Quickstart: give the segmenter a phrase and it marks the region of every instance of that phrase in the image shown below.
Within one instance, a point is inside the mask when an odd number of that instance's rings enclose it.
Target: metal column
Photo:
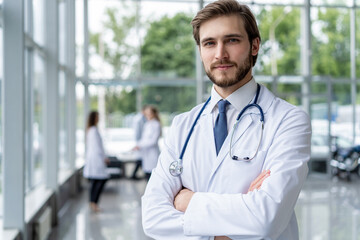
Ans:
[[[310,93],[311,71],[311,57],[312,53],[311,44],[311,30],[310,7],[310,0],[304,0],[304,6],[301,13],[301,21],[302,25],[301,27],[302,45],[303,43],[301,54],[302,74],[304,78],[304,82],[302,84],[302,104],[305,111],[311,114],[310,97]]]
[[[196,44],[196,83],[197,81],[196,88],[196,103],[199,104],[203,102],[204,96],[204,73],[201,59],[198,47]],[[199,0],[199,9],[202,9],[203,7],[203,0]]]
[[[45,41],[47,53],[46,56],[46,74],[45,89],[44,114],[46,120],[44,124],[44,133],[45,139],[44,143],[45,175],[46,186],[56,191],[58,183],[59,148],[59,92],[58,79],[59,81],[58,64],[58,43],[59,39],[58,28],[58,0],[47,0],[45,3],[45,24],[46,28]]]
[[[67,84],[66,83],[67,89],[68,100],[67,98],[68,105],[67,124],[68,128],[67,149],[68,149],[69,163],[71,169],[75,169],[76,149],[76,90],[75,92],[76,87],[75,58],[76,60],[75,29],[75,0],[67,0],[66,14],[67,44],[67,51],[66,58],[67,70],[66,74]]]
[[[353,132],[352,130],[353,135],[352,136],[353,144],[355,143],[356,133],[356,97],[357,95],[356,90],[357,86],[356,79],[356,2],[357,1],[353,0],[353,5],[350,11],[350,43],[351,73],[351,91],[352,115],[352,126]]]
[[[84,65],[84,76],[83,76],[85,92],[84,95],[84,126],[88,125],[87,124],[87,115],[88,117],[90,107],[89,106],[89,93],[88,89],[89,69],[89,42],[88,21],[88,0],[83,0],[84,9],[84,40],[83,49],[84,53],[83,57]]]
[[[2,88],[2,128],[3,134],[2,138],[3,144],[3,164],[2,168],[3,178],[3,212],[4,210],[3,224],[4,228],[12,228],[19,229],[22,234],[22,238],[26,239],[24,218],[24,203],[25,181],[24,175],[25,171],[25,138],[24,134],[25,128],[25,101],[24,62],[24,0],[4,0],[3,5],[3,42],[4,46],[3,59],[7,59],[3,62],[4,76]]]

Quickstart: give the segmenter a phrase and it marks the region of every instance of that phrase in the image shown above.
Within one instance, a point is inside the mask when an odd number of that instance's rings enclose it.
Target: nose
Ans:
[[[229,58],[228,57],[228,54],[226,48],[224,44],[221,43],[217,45],[215,58],[218,60],[225,59]]]

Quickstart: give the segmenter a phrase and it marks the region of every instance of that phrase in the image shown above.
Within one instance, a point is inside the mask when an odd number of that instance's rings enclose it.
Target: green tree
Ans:
[[[348,10],[331,8],[325,9],[317,9],[318,20],[316,22],[320,33],[313,37],[312,45],[313,53],[312,55],[313,59],[312,69],[314,75],[319,75],[328,76],[332,78],[350,78],[350,18]],[[341,104],[348,104],[351,102],[350,95],[350,88],[349,84],[337,84],[333,86],[334,101],[337,101]],[[321,92],[326,92],[326,85],[321,85],[314,91]]]
[[[133,57],[136,52],[136,50],[134,46],[130,44],[128,39],[132,32],[135,26],[136,20],[135,14],[131,12],[131,8],[123,3],[121,9],[128,14],[125,14],[119,11],[120,8],[107,8],[105,11],[105,18],[103,25],[105,30],[102,32],[90,33],[90,44],[95,50],[96,54],[103,58],[104,61],[109,64],[113,67],[113,72],[115,77],[121,76],[124,70],[124,67],[129,67],[129,60]]]
[[[128,114],[136,111],[136,91],[133,89],[129,90],[125,89],[120,90],[117,88],[108,88],[106,91],[105,99],[106,103],[106,112],[109,113],[120,112],[126,114]]]
[[[164,16],[159,20],[150,23],[141,48],[141,67],[143,75],[147,75],[179,77],[195,77],[195,45],[192,36],[191,17],[183,13],[179,13],[172,17]]]
[[[332,78],[350,78],[350,19],[349,10],[333,8],[313,8],[313,16],[316,16],[312,23],[312,75],[328,76]],[[257,17],[262,38],[262,56],[260,58],[260,73],[266,75],[271,75],[271,62],[267,59],[271,59],[271,44],[269,40],[269,32],[274,23],[281,15],[286,14],[285,18],[275,27],[276,43],[279,49],[277,56],[281,56],[277,59],[278,75],[301,75],[300,48],[301,44],[300,25],[301,16],[299,8],[291,8],[291,11],[284,13],[284,7],[267,8],[260,9],[260,11]],[[350,103],[350,86],[347,84],[338,84],[333,87],[335,100],[342,104],[346,104]],[[299,85],[289,84],[280,84],[277,91],[286,93],[293,92],[299,92]],[[312,91],[318,93],[322,93],[326,92],[326,84],[312,84]],[[289,98],[291,102],[297,104],[299,100]],[[360,34],[358,31],[356,39],[360,43]],[[360,74],[360,70],[357,68],[357,74]],[[360,60],[356,60],[360,66]]]
[[[283,7],[272,7],[271,9],[267,8],[262,8],[257,17],[260,32],[262,40],[261,51],[259,59],[260,70],[261,74],[268,75],[272,75],[271,68],[271,63],[269,60],[272,56],[272,43],[270,40],[270,31],[273,30],[275,37],[275,44],[279,50],[276,52],[277,60],[277,75],[301,75],[300,46],[300,9],[296,8],[287,9]],[[299,92],[300,84],[278,84],[278,93],[284,93]],[[287,101],[297,105],[300,103],[300,99],[295,97],[285,97]],[[274,25],[275,21],[279,24]]]
[[[160,20],[149,23],[149,28],[143,42],[141,49],[141,67],[143,76],[151,76],[168,77],[170,82],[177,77],[184,77],[193,78],[195,75],[195,43],[192,37],[192,28],[190,23],[192,18],[184,13],[178,13],[173,17],[163,16]],[[165,86],[159,87],[144,86],[143,93],[144,104],[154,104],[158,106],[160,111],[173,112],[186,111],[195,105],[196,91],[194,87],[169,87]]]
[[[271,48],[272,46],[269,38],[270,30],[273,26],[274,22],[282,19],[274,29],[276,44],[280,50],[276,53],[278,57],[277,62],[277,69],[278,75],[296,75],[301,73],[300,50],[300,9],[296,8],[292,8],[288,13],[284,7],[275,7],[270,10],[264,7],[257,16],[262,42],[261,51],[262,49],[262,55],[268,56],[268,58],[261,56],[259,58],[262,71],[262,74],[267,75],[271,75],[271,65],[269,61],[265,62],[264,59],[268,59],[271,58]]]

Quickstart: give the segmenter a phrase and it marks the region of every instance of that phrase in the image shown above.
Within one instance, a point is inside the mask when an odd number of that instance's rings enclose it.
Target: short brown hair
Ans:
[[[201,24],[210,19],[221,16],[235,15],[240,16],[244,23],[245,29],[248,35],[248,39],[251,45],[253,40],[257,38],[261,41],[259,30],[257,25],[256,20],[249,7],[245,5],[239,3],[235,0],[219,0],[209,4],[199,11],[196,15],[191,22],[193,29],[193,36],[197,44],[200,45],[200,39],[199,32]],[[253,67],[255,64],[257,59],[257,55],[253,57]]]

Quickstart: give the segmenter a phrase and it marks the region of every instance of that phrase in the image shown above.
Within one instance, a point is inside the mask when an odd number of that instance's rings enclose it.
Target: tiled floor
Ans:
[[[105,190],[100,201],[100,205],[104,210],[96,214],[89,211],[87,202],[88,198],[86,186],[84,187],[84,191],[75,199],[71,200],[62,211],[62,216],[56,229],[52,233],[49,239],[54,240],[58,239],[75,240],[142,240],[149,239],[144,234],[141,225],[141,217],[140,198],[145,188],[146,181],[135,181],[123,180],[112,180],[107,183]],[[330,180],[324,176],[310,175],[300,195],[296,208],[296,212],[300,230],[300,240],[360,240],[360,180],[357,176],[353,176],[353,181],[349,182],[335,179]]]

